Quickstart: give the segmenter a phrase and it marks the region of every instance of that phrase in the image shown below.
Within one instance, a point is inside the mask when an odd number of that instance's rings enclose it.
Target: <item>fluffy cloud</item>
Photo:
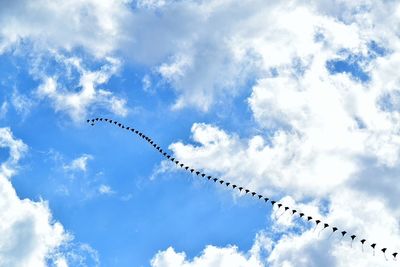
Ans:
[[[236,267],[259,267],[264,266],[263,261],[266,260],[261,257],[262,251],[267,251],[271,249],[271,240],[267,238],[263,235],[259,234],[256,238],[255,243],[248,253],[241,253],[236,246],[230,246],[222,248],[211,246],[207,246],[204,250],[201,255],[191,260],[186,259],[186,256],[184,252],[177,252],[171,247],[170,247],[164,251],[159,251],[151,261],[151,267],[197,267],[204,266],[223,267],[227,266]]]
[[[300,228],[300,233],[291,231],[294,224],[287,215],[283,215],[274,226],[274,231],[285,233],[281,239],[276,241],[268,259],[270,266],[362,266],[367,265],[380,266],[394,264],[385,261],[380,250],[384,246],[391,253],[400,248],[400,236],[398,224],[400,210],[395,200],[400,193],[397,181],[400,146],[398,98],[399,79],[392,71],[398,68],[399,54],[398,28],[386,28],[398,18],[399,12],[392,13],[388,10],[399,10],[398,2],[384,7],[379,4],[360,3],[348,5],[340,1],[340,10],[326,9],[319,5],[309,6],[292,3],[259,10],[270,23],[264,24],[247,24],[245,30],[252,29],[254,34],[245,39],[237,38],[237,46],[245,50],[250,49],[261,57],[258,67],[265,70],[259,76],[248,99],[248,103],[261,134],[246,139],[212,125],[197,123],[192,126],[192,137],[197,145],[176,143],[170,146],[176,157],[190,165],[224,177],[224,179],[277,198],[288,194],[294,198],[283,198],[282,202],[291,206],[300,207],[312,215],[355,234],[360,238],[365,237],[370,243],[377,242],[379,257],[371,257],[371,249],[367,244],[365,253],[361,254],[359,241],[352,250],[347,239],[339,240],[338,236],[329,239],[323,232],[320,240],[316,239],[317,233],[307,228]],[[330,68],[331,61],[352,65],[341,71]],[[382,53],[373,45],[378,40]],[[257,22],[257,14],[253,18]]]
[[[65,231],[61,223],[53,221],[51,213],[46,202],[44,201],[35,202],[28,199],[20,199],[17,195],[10,181],[11,176],[15,173],[18,161],[26,151],[27,147],[22,141],[14,138],[9,128],[0,128],[0,148],[9,148],[10,154],[8,160],[2,163],[0,174],[0,197],[2,200],[0,204],[0,219],[2,223],[0,229],[0,266],[46,266],[49,260],[57,260],[56,254],[57,250],[62,244],[70,239],[69,235]]]
[[[227,98],[241,91],[248,80],[255,80],[247,103],[262,134],[247,139],[211,125],[195,124],[192,129],[193,138],[199,145],[177,143],[170,146],[178,158],[198,168],[217,173],[260,192],[277,196],[292,194],[294,204],[301,206],[341,227],[346,227],[373,241],[399,248],[399,233],[395,222],[399,220],[399,209],[396,203],[399,190],[397,183],[400,141],[399,130],[399,81],[397,73],[400,61],[399,23],[400,7],[399,2],[357,1],[323,1],[308,3],[298,1],[266,3],[262,1],[139,1],[135,8],[129,8],[129,3],[122,1],[107,1],[100,4],[96,1],[48,2],[43,0],[33,5],[21,0],[6,4],[1,12],[1,46],[3,51],[26,39],[47,49],[68,50],[81,47],[103,60],[113,53],[120,54],[136,63],[149,65],[178,93],[174,108],[193,107],[206,111],[216,103],[225,103]],[[120,115],[126,114],[125,103],[110,92],[96,87],[104,84],[115,71],[113,62],[108,62],[105,69],[91,71],[68,59],[66,64],[79,71],[78,93],[65,88],[55,75],[42,75],[38,95],[51,101],[56,110],[66,112],[76,121],[84,117],[92,106],[101,105]],[[268,259],[273,266],[319,266],[323,264],[340,266],[365,264],[379,266],[378,258],[362,257],[353,250],[341,244],[316,246],[309,231],[304,228],[301,234],[288,234],[276,243]],[[184,256],[171,250],[157,254],[160,264],[172,257],[181,264],[192,264]],[[335,71],[328,68],[333,61],[353,66],[349,70]],[[321,201],[328,202],[327,213],[319,211]],[[383,48],[387,53],[374,52],[373,43]],[[315,201],[307,205],[303,201],[310,198]],[[360,76],[356,69],[366,77],[362,83]],[[15,19],[17,14],[23,14],[23,19]],[[315,255],[328,255],[322,258]]]
[[[74,71],[78,72],[79,81],[74,85],[74,77],[67,77],[61,72],[54,75],[49,75],[37,69],[34,71],[36,76],[40,77],[42,81],[37,90],[37,94],[39,98],[49,99],[57,112],[61,111],[67,113],[75,122],[84,121],[90,112],[97,108],[102,108],[107,109],[114,114],[121,116],[126,116],[128,112],[125,99],[114,96],[112,92],[106,89],[98,88],[102,85],[107,83],[111,76],[116,73],[120,64],[118,60],[111,58],[107,58],[107,63],[98,70],[93,71],[89,70],[82,66],[81,60],[77,58],[66,58],[58,55],[61,65],[64,66],[67,73]],[[58,78],[63,78],[71,81],[71,85],[67,86],[62,82],[58,82]],[[77,92],[75,88],[79,89]]]
[[[28,1],[15,1],[11,3],[1,2],[0,15],[0,54],[11,52],[21,55],[25,58],[29,58],[29,66],[33,66],[31,72],[34,77],[42,81],[37,91],[37,97],[50,100],[56,112],[65,112],[76,122],[83,119],[89,111],[100,107],[108,110],[116,115],[123,116],[127,115],[126,100],[116,96],[110,91],[100,87],[107,83],[108,79],[117,72],[120,62],[114,58],[108,57],[115,51],[125,34],[121,32],[121,23],[130,13],[127,1],[105,1],[101,3],[94,1],[69,1],[71,2],[41,0],[33,4]],[[25,116],[34,103],[22,95],[14,94],[12,98],[12,104],[20,114]],[[77,50],[84,50],[91,58],[105,64],[99,69],[94,69],[85,65],[86,61],[75,57],[63,56],[72,54]],[[47,72],[46,68],[50,62],[65,68],[56,73]],[[74,84],[71,80],[76,79],[74,75],[79,75],[79,81]],[[58,67],[50,64],[53,69]]]
[[[35,43],[35,47],[39,49],[44,48],[59,48],[70,50],[77,48],[82,47],[97,56],[104,56],[114,49],[120,38],[123,38],[124,34],[120,32],[120,27],[121,21],[130,13],[126,8],[126,1],[103,1],[100,3],[97,1],[84,1],[76,0],[67,2],[42,0],[32,3],[28,1],[20,0],[21,1],[1,2],[0,20],[1,30],[0,52],[5,51],[21,42],[29,40]]]

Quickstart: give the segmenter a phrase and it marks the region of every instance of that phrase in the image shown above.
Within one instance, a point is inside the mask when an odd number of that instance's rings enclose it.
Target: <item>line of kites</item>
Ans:
[[[156,143],[149,137],[140,131],[131,127],[127,127],[118,121],[106,118],[87,119],[87,122],[94,126],[97,121],[107,122],[133,133],[145,140],[166,158],[174,163],[179,167],[197,176],[202,177],[210,181],[236,189],[262,201],[265,203],[270,203],[272,207],[277,206],[278,210],[282,208],[284,209],[283,213],[279,215],[279,217],[286,212],[290,212],[292,217],[296,215],[296,214],[307,222],[314,222],[315,226],[314,231],[320,224],[322,227],[319,233],[326,229],[330,228],[332,231],[329,237],[331,237],[335,232],[340,233],[341,239],[348,235],[351,239],[351,247],[353,242],[357,237],[355,234],[351,235],[345,231],[341,231],[336,227],[323,222],[320,220],[307,215],[295,209],[283,205],[283,204],[243,187],[221,179],[206,174],[182,163],[167,153]],[[362,251],[364,251],[364,246],[368,240],[365,239],[359,239],[362,247]],[[387,248],[385,247],[380,250],[383,254],[386,260],[388,260],[386,256]],[[371,243],[370,246],[373,250],[373,255],[375,255],[376,243]],[[398,252],[392,252],[393,260],[397,260]]]

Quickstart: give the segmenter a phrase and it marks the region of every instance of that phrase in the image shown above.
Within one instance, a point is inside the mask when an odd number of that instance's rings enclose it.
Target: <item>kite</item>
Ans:
[[[215,182],[219,181],[221,185],[225,184],[228,188],[230,184],[233,189],[238,189],[240,194],[244,188],[244,187],[216,178],[196,170],[185,165],[167,153],[157,144],[150,138],[141,132],[131,127],[127,127],[121,123],[111,119],[105,118],[97,118],[93,119],[88,119],[86,122],[93,126],[99,121],[108,122],[139,136],[140,137],[145,140],[153,147],[163,156],[185,170],[199,177],[207,178],[207,180],[212,180]],[[252,197],[258,196],[258,200],[263,200],[266,204],[269,200],[272,206],[278,202],[271,199],[248,189],[244,189],[246,196],[250,191]],[[306,214],[295,209],[292,209],[291,216],[294,216],[295,214],[299,214],[299,218],[301,218],[309,223],[313,218],[313,217]],[[323,222],[323,227],[318,233],[319,237],[320,232],[330,227],[328,223]],[[386,254],[387,248],[383,246],[380,250],[383,254],[384,258],[387,260]],[[331,227],[332,231],[328,239],[337,231],[340,230],[336,227]],[[366,239],[361,239],[360,242],[362,251],[364,251],[364,244],[366,241]],[[340,240],[344,239],[348,231],[341,231],[341,236]],[[357,236],[353,234],[350,236],[351,240],[351,247],[353,246],[353,242]],[[373,243],[370,245],[373,250],[373,255],[375,255],[376,243]],[[286,206],[285,205],[283,213],[278,216],[278,218],[291,208]],[[391,254],[393,256],[393,260],[397,260],[398,251]],[[315,220],[316,226],[315,224],[314,232],[318,225],[322,222],[319,220]],[[278,211],[284,204],[277,203]]]

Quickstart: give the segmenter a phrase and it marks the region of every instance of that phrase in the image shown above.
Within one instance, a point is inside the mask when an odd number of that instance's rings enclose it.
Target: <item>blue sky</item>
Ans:
[[[400,249],[398,166],[400,162],[400,145],[399,80],[396,72],[400,64],[399,35],[400,7],[397,2],[386,3],[322,1],[312,3],[292,2],[180,1],[159,0],[105,1],[86,0],[69,2],[41,0],[34,4],[23,1],[0,4],[0,201],[0,266],[92,266],[213,267],[316,266],[394,266],[392,254]],[[141,138],[103,122],[91,127],[85,120],[94,117],[112,118],[142,131],[185,164],[255,191],[357,235],[355,242],[324,231],[248,197],[175,168]],[[364,253],[359,242],[362,236],[368,240]],[[372,257],[371,243],[377,243],[377,257]],[[385,256],[379,250],[388,247]]]
[[[53,112],[46,101],[39,103],[27,114],[19,114],[11,107],[2,121],[2,125],[12,127],[14,134],[23,140],[29,147],[29,155],[21,161],[21,171],[12,179],[19,198],[27,198],[37,201],[41,199],[48,201],[54,219],[62,222],[64,227],[73,235],[76,243],[89,243],[99,254],[103,266],[148,266],[151,258],[159,250],[172,246],[180,250],[185,250],[188,256],[194,257],[208,244],[219,246],[235,244],[242,250],[250,249],[256,233],[267,225],[265,211],[271,208],[247,199],[234,201],[229,190],[221,190],[214,185],[197,179],[182,171],[156,175],[151,179],[163,158],[140,138],[106,125],[92,127],[84,122],[90,117],[83,117],[81,122],[74,124],[64,115]],[[171,112],[170,107],[174,97],[173,91],[165,84],[156,89],[161,93],[150,94],[143,91],[140,77],[146,69],[139,66],[125,66],[119,75],[106,84],[107,88],[124,96],[135,111],[120,120],[145,132],[166,149],[170,143],[179,140],[190,142],[189,134],[192,123],[198,121],[210,123],[248,135],[251,131],[243,126],[252,124],[245,102],[246,93],[230,100],[232,107],[225,110],[216,108],[206,114],[191,110]],[[29,68],[23,68],[31,63],[20,56],[3,55],[1,62],[6,84],[8,75],[10,93],[3,92],[3,101],[10,100],[15,89],[24,97],[30,98],[38,82],[29,75]],[[91,155],[87,162],[87,170],[66,170],[65,165],[84,154]],[[106,185],[113,189],[111,194],[101,194],[98,190],[101,185]],[[107,114],[110,118],[119,118],[99,109],[92,116]],[[73,76],[68,78],[71,83],[80,77]],[[7,152],[2,149],[3,159],[8,158]]]

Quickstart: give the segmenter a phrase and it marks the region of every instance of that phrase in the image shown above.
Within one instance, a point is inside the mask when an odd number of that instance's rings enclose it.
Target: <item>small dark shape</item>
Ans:
[[[193,173],[194,171],[194,169],[190,169],[190,172]]]
[[[289,207],[285,207],[285,209],[284,207],[285,211],[289,210]]]
[[[101,121],[103,121],[103,118],[98,119]]]
[[[109,123],[111,123],[112,125],[113,122],[110,118]]]
[[[207,179],[210,180],[211,178],[211,176],[207,176]]]
[[[181,165],[180,163],[181,168],[185,165],[181,163]]]
[[[381,250],[384,254],[386,252],[387,248],[382,248]]]
[[[199,175],[201,173],[198,171],[196,171],[196,175]]]
[[[167,155],[167,158],[170,159],[172,157],[169,155]]]
[[[161,152],[159,153],[164,153],[162,149],[158,150]]]
[[[242,191],[243,187],[241,187],[237,188],[241,191]]]
[[[370,245],[374,250],[376,246],[376,243],[374,243]]]
[[[215,183],[218,179],[219,178],[214,178],[213,180]]]
[[[283,204],[279,203],[277,204],[278,208],[281,208],[283,206],[281,205]]]
[[[324,224],[324,229],[330,226],[328,225],[330,224],[324,223]]]
[[[222,184],[225,182],[222,180],[219,181],[221,185]]]
[[[342,231],[341,233],[343,238],[345,236],[347,232],[345,231]]]
[[[94,119],[97,121],[99,121],[99,118]]]
[[[307,219],[309,221],[313,218],[310,216],[308,216]]]
[[[158,151],[160,148],[160,146],[157,146]]]
[[[225,183],[227,187],[228,186],[231,184],[228,182]]]
[[[203,173],[200,175],[203,177],[205,177],[205,174]]]
[[[118,125],[120,128],[122,124],[120,123],[118,123]]]
[[[394,258],[396,258],[398,254],[397,252],[396,252],[392,254]]]
[[[299,216],[302,217],[306,214],[303,213],[299,213]]]
[[[126,127],[127,130],[130,130],[130,127]]]
[[[356,235],[352,235],[351,238],[353,241],[355,239]]]
[[[231,186],[233,187],[234,189],[238,186],[234,184],[234,185]]]
[[[254,196],[256,195],[256,192],[253,192],[251,193],[253,197]]]
[[[171,160],[172,161],[174,161],[176,159],[172,157]]]
[[[272,206],[277,202],[273,200],[271,202]]]
[[[187,171],[189,167],[187,166],[185,168]]]
[[[135,133],[138,134],[140,132],[137,130],[135,130]]]
[[[107,118],[104,119],[107,123],[108,119]]]
[[[336,227],[332,227],[333,232],[337,231],[339,229]]]
[[[123,130],[125,128],[123,124],[122,127]]]
[[[153,144],[153,147],[156,147],[156,144]]]
[[[263,196],[262,195],[258,195],[258,197],[260,200]]]
[[[96,124],[92,123],[90,124],[93,126]]]
[[[116,121],[114,121],[115,126],[118,122]]]
[[[88,119],[87,122],[88,123],[91,121]]]
[[[175,163],[176,165],[179,164],[179,161],[176,160]]]
[[[142,137],[144,135],[140,132],[139,131],[139,136]]]
[[[294,215],[297,211],[298,210],[292,210],[292,214]]]
[[[264,198],[265,203],[266,202],[270,199],[266,197],[267,198]]]
[[[319,220],[314,221],[316,222],[316,226],[317,225],[322,221]]]
[[[151,141],[148,143],[152,144],[155,142]]]
[[[136,131],[133,129],[131,129],[131,132],[134,133]]]
[[[365,239],[363,239],[359,241],[363,244],[367,241]]]
[[[250,192],[250,191],[251,190],[247,189],[245,190],[246,194]]]
[[[166,156],[168,154],[164,152],[163,155]]]

